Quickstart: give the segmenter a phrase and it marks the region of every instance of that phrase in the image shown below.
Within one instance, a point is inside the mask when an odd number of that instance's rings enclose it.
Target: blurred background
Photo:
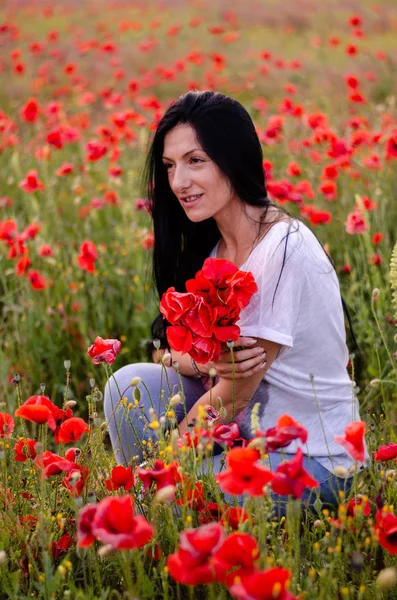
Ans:
[[[14,373],[19,373],[26,398],[45,386],[45,393],[60,404],[65,390],[65,360],[71,360],[71,386],[68,396],[79,401],[82,413],[92,377],[100,387],[104,384],[104,370],[93,366],[86,352],[96,336],[121,339],[123,348],[115,366],[151,359],[151,324],[159,310],[151,276],[151,249],[153,245],[149,205],[140,178],[152,132],[171,101],[190,89],[212,89],[235,97],[250,111],[263,146],[264,164],[270,197],[310,226],[333,258],[361,351],[356,350],[348,331],[349,346],[354,355],[349,366],[363,407],[377,411],[379,394],[392,397],[390,388],[373,388],[369,381],[386,376],[392,364],[383,342],[387,340],[393,352],[397,309],[392,303],[389,270],[391,252],[396,240],[397,208],[397,114],[396,110],[397,10],[395,0],[349,0],[220,1],[92,2],[3,2],[0,7],[0,397],[14,403]],[[380,288],[380,301],[371,308],[372,289]]]

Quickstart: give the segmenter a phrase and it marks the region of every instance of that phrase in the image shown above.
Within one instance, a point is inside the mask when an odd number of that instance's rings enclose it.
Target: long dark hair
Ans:
[[[263,208],[254,245],[260,237],[263,225],[268,224],[266,217],[270,206],[275,206],[267,195],[263,165],[263,152],[254,124],[248,112],[237,100],[213,91],[188,91],[169,106],[156,128],[148,153],[143,173],[143,185],[150,203],[154,230],[153,274],[159,300],[167,289],[172,286],[178,291],[185,292],[185,282],[194,277],[222,235],[213,217],[196,223],[189,220],[169,184],[167,172],[162,160],[165,135],[179,124],[188,124],[194,129],[198,143],[229,181],[235,193],[243,204]],[[276,217],[272,217],[271,224],[290,214],[277,205]],[[165,340],[165,330],[160,331],[161,318],[159,314],[154,321],[161,341]]]
[[[263,207],[264,211],[261,221],[265,219],[268,208],[272,204],[266,192],[262,149],[252,120],[245,108],[237,101],[223,94],[211,91],[190,91],[171,104],[157,126],[148,154],[143,176],[145,189],[150,201],[154,229],[153,274],[159,298],[172,285],[178,291],[185,291],[185,282],[196,274],[221,236],[217,225],[213,217],[197,223],[189,220],[169,185],[167,172],[162,160],[165,135],[178,124],[188,124],[192,126],[201,147],[228,179],[234,191],[241,201],[250,206]]]

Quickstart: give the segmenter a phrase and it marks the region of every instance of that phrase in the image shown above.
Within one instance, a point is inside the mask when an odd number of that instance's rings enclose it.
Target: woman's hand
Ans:
[[[236,379],[249,377],[253,374],[263,369],[266,363],[266,353],[261,346],[255,345],[257,341],[255,339],[246,337],[240,337],[235,343],[233,348],[234,362],[234,376]],[[196,361],[198,369],[204,374],[208,374],[211,368],[216,369],[217,376],[227,379],[233,379],[233,368],[231,350],[223,343],[221,353],[217,362],[211,361],[205,364],[201,364]],[[242,347],[245,349],[240,349]]]

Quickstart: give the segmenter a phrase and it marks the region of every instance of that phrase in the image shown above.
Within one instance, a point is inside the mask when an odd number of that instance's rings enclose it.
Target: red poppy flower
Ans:
[[[270,482],[274,477],[273,473],[269,470],[261,466],[256,464],[260,456],[259,452],[252,448],[241,448],[237,447],[229,451],[227,455],[227,463],[228,469],[216,476],[217,481],[223,491],[238,495],[243,494],[248,494],[252,496],[260,496],[265,494],[264,490],[264,486]]]
[[[376,252],[370,255],[368,260],[372,265],[376,266],[380,265],[383,261],[381,255]]]
[[[14,420],[12,416],[7,413],[3,412],[0,412],[0,437],[3,438],[10,438],[14,429]]]
[[[301,174],[301,169],[299,165],[295,162],[290,162],[287,168],[287,174],[291,176],[300,176]]]
[[[191,351],[192,345],[192,341],[193,337],[191,331],[187,328],[180,325],[175,325],[173,326],[169,326],[166,333],[168,342],[173,349],[184,354]],[[207,338],[205,350],[211,351],[212,346],[209,340]]]
[[[249,514],[243,507],[229,507],[226,505],[220,505],[215,502],[203,502],[203,505],[199,511],[198,518],[200,523],[205,524],[214,521],[219,521],[222,525],[226,525],[233,529],[238,529],[241,523],[242,523],[250,519]]]
[[[233,533],[225,539],[221,547],[213,554],[212,561],[216,574],[217,581],[226,583],[227,586],[232,585],[237,578],[242,579],[251,574],[256,570],[255,563],[259,555],[259,549],[258,544],[254,538],[247,533]]]
[[[97,258],[98,254],[96,246],[93,242],[85,240],[81,245],[79,250],[78,263],[79,267],[83,270],[85,270],[88,272],[95,272],[95,261]]]
[[[306,443],[308,435],[307,430],[298,422],[288,415],[282,415],[276,422],[276,426],[268,429],[264,432],[258,431],[257,436],[266,438],[266,452],[273,452],[278,450],[278,449],[287,447],[293,440],[300,439],[302,443]]]
[[[337,186],[336,182],[332,179],[327,179],[320,184],[319,189],[319,190],[324,196],[327,200],[331,200],[336,198],[337,194]]]
[[[197,299],[193,293],[184,293],[176,292],[174,287],[171,287],[163,294],[160,305],[160,310],[169,323],[174,324],[179,323],[186,313],[197,303]]]
[[[349,502],[347,506],[347,516],[356,517],[358,512],[362,513],[367,518],[371,513],[371,505],[369,501],[362,498],[364,497],[357,496],[357,498],[352,498]]]
[[[41,454],[36,457],[35,463],[38,468],[43,469],[42,478],[44,478],[59,474],[62,472],[70,472],[74,465],[75,464],[65,458],[55,454],[47,450]]]
[[[71,417],[61,423],[58,430],[57,440],[61,443],[66,443],[78,441],[86,431],[88,434],[90,431],[88,425],[82,418],[76,417]]]
[[[212,559],[212,557],[221,546],[225,538],[225,533],[223,527],[217,523],[211,523],[202,526],[196,529],[187,529],[180,534],[180,542],[179,547],[176,553],[170,555],[167,560],[167,564],[171,577],[178,582],[187,585],[193,585],[210,583],[216,580],[216,575]]]
[[[62,132],[61,128],[58,128],[51,131],[47,134],[47,141],[49,145],[53,146],[58,149],[62,149],[64,144],[64,141]]]
[[[188,481],[184,482],[183,489],[183,497],[175,502],[178,505],[183,505],[188,507],[193,510],[197,511],[201,511],[206,505],[205,498],[205,493],[203,484],[197,481],[192,488],[190,482]],[[210,519],[208,522],[215,520],[216,519]]]
[[[36,450],[36,446],[37,442],[35,440],[28,438],[20,438],[16,443],[14,447],[15,455],[14,459],[18,462],[25,462],[29,458],[34,459],[37,455]]]
[[[117,550],[126,550],[139,548],[147,544],[153,536],[154,530],[151,524],[147,522],[143,516],[135,516],[133,508],[133,500],[131,496],[127,496],[109,497],[105,498],[97,505],[92,524],[92,532],[95,537],[103,543],[111,546]]]
[[[357,15],[353,15],[353,16],[349,18],[348,23],[350,25],[353,27],[357,27],[361,25],[362,23],[362,18]]]
[[[386,143],[385,152],[386,160],[397,159],[397,128],[391,135],[387,141]]]
[[[55,431],[57,424],[57,419],[62,418],[63,412],[58,407],[54,405],[48,397],[40,395],[30,397],[15,413],[15,416],[18,416],[32,422],[39,424],[47,423],[49,427],[52,431]]]
[[[40,112],[39,104],[35,98],[30,98],[26,103],[21,109],[20,112],[21,117],[25,122],[32,123],[36,122],[39,116]]]
[[[274,600],[275,597],[278,600],[297,600],[297,598],[288,592],[287,587],[289,583],[291,575],[290,571],[282,568],[275,567],[264,571],[257,571],[242,578],[240,582],[236,582],[229,588],[232,595],[239,600]]]
[[[317,210],[313,208],[314,209],[309,212],[309,219],[310,221],[313,225],[326,224],[332,221],[332,216],[330,212],[321,210]]]
[[[26,275],[27,279],[29,279],[31,284],[32,289],[38,291],[46,288],[47,284],[45,279],[40,273],[38,270],[30,270]]]
[[[377,245],[381,243],[382,242],[384,238],[384,234],[380,232],[377,232],[373,234],[372,239],[372,243],[373,245]]]
[[[347,86],[353,89],[357,89],[359,85],[359,81],[357,77],[353,75],[346,75],[344,78]]]
[[[32,264],[30,258],[26,255],[22,257],[21,257],[15,266],[15,271],[17,276],[21,276],[25,274],[28,270]]]
[[[51,552],[53,560],[57,559],[68,551],[74,544],[74,537],[67,532],[60,537],[58,541],[52,542],[51,547]]]
[[[363,196],[361,198],[361,202],[363,206],[364,210],[369,211],[374,210],[377,208],[377,204],[370,199],[369,197]],[[357,210],[360,210],[360,207],[358,203],[357,204]]]
[[[119,465],[112,469],[111,477],[105,480],[106,487],[109,491],[113,491],[117,490],[122,487],[127,491],[131,489],[134,485],[134,476],[131,467],[126,467]]]
[[[80,510],[77,522],[77,547],[81,548],[85,548],[91,546],[95,542],[96,538],[92,531],[93,518],[94,518],[98,504],[88,504]]]
[[[345,50],[347,55],[354,56],[358,53],[357,45],[356,47],[354,44],[348,44]]]
[[[121,342],[116,339],[104,339],[100,337],[96,337],[95,341],[89,348],[87,352],[90,357],[91,357],[94,364],[98,364],[102,362],[106,362],[108,364],[112,364],[115,362],[117,354],[118,354],[121,348]]]
[[[29,239],[35,239],[35,238],[41,229],[41,224],[37,222],[32,222],[34,223],[29,224],[22,233],[21,236],[21,241],[25,241]]]
[[[388,445],[379,446],[378,450],[373,452],[374,457],[376,462],[381,462],[397,458],[397,444],[390,441]]]
[[[335,441],[343,446],[352,457],[355,460],[362,462],[364,459],[365,452],[364,437],[366,426],[365,422],[361,421],[356,421],[347,425],[344,431],[344,436],[335,436]]]
[[[357,234],[361,234],[365,232],[367,228],[367,224],[359,210],[348,214],[347,219],[345,223],[346,232],[352,235]]]
[[[271,483],[272,488],[275,493],[281,495],[292,495],[296,498],[301,498],[306,487],[314,488],[319,486],[318,482],[303,468],[303,451],[299,448],[292,459],[281,464],[277,467],[274,478]]]
[[[232,446],[235,440],[239,438],[240,434],[239,428],[237,423],[224,424],[218,423],[211,431],[211,437],[216,443],[230,447]]]
[[[347,264],[344,264],[342,268],[342,272],[345,274],[350,274],[352,272],[352,268],[350,264],[346,263]]]
[[[332,164],[328,165],[326,165],[323,170],[321,177],[326,180],[330,180],[334,179],[338,177],[338,169],[336,165]]]
[[[72,173],[74,171],[74,167],[73,164],[69,163],[64,163],[57,169],[56,174],[59,176],[65,176]]]
[[[45,257],[52,256],[53,252],[52,247],[48,244],[42,244],[39,249],[39,256],[41,257]]]
[[[108,149],[106,145],[100,142],[96,141],[91,141],[86,144],[86,154],[87,160],[91,162],[96,161],[102,158],[106,154]]]
[[[73,463],[76,463],[79,458],[80,457],[82,452],[81,449],[76,447],[77,448],[70,448],[66,450],[65,454],[65,458]]]
[[[376,523],[374,530],[375,535],[380,545],[393,555],[397,555],[397,517],[392,513],[382,509],[379,509],[376,514]]]
[[[143,483],[145,491],[150,487],[152,483],[156,483],[156,489],[159,490],[170,485],[175,486],[177,482],[181,481],[181,477],[177,470],[179,466],[175,460],[168,465],[166,465],[161,459],[157,459],[154,463],[153,469],[145,469],[137,466],[136,474]]]
[[[184,434],[179,438],[177,443],[179,448],[185,447],[192,448],[196,448],[199,443],[203,442],[207,443],[207,442],[210,437],[210,433],[208,430],[199,428],[195,426],[193,431],[189,431]]]
[[[72,463],[72,467],[70,471],[68,471],[66,475],[62,481],[62,485],[75,497],[80,497],[85,488],[85,485],[88,478],[89,473],[89,469],[80,464]]]
[[[195,302],[184,316],[184,324],[192,333],[205,338],[209,338],[212,337],[212,326],[215,320],[216,314],[212,308],[200,297],[195,297]]]
[[[38,172],[35,170],[30,170],[27,174],[24,180],[19,183],[19,187],[25,191],[29,193],[33,193],[40,190],[44,189],[44,185],[38,178]]]
[[[15,236],[17,232],[17,225],[14,219],[7,219],[4,221],[0,221],[0,240],[11,241]]]

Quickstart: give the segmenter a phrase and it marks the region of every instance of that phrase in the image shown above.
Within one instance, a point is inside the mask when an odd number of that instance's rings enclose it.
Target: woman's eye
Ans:
[[[163,163],[164,166],[167,171],[169,170],[169,169],[172,165],[168,163]]]
[[[199,158],[195,157],[192,157],[191,159],[195,164],[198,163],[204,162],[203,161],[203,160]]]

